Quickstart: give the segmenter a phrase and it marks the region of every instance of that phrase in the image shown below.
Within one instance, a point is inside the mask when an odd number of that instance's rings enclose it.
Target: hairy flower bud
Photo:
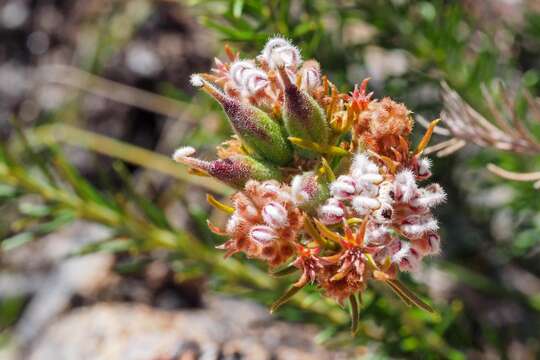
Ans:
[[[277,234],[272,228],[268,226],[261,225],[259,226],[255,226],[251,228],[249,235],[251,240],[252,240],[260,245],[264,245],[267,243],[277,239]]]
[[[320,106],[315,99],[292,83],[284,68],[280,67],[279,70],[280,77],[283,83],[284,89],[284,105],[282,109],[283,120],[288,133],[292,136],[308,140],[323,145],[328,144],[329,129],[325,114]],[[310,153],[305,150],[300,149],[300,153],[305,156],[309,156]]]
[[[345,207],[338,199],[332,198],[327,200],[327,202],[319,208],[318,212],[318,216],[321,222],[326,225],[330,225],[337,224],[342,222],[345,216]]]
[[[418,160],[417,163],[416,175],[419,180],[424,180],[430,177],[431,177],[431,161],[429,158],[423,157]]]
[[[362,216],[368,214],[372,210],[380,208],[381,204],[377,199],[364,196],[355,196],[351,202],[353,208],[358,215]]]
[[[435,183],[428,186],[419,190],[419,196],[413,199],[410,203],[413,207],[418,208],[430,208],[435,206],[445,201],[446,199],[446,194],[440,185]]]
[[[285,228],[288,224],[288,213],[284,206],[276,202],[270,202],[266,204],[262,210],[262,215],[264,222],[268,225],[273,228]]]
[[[190,156],[194,154],[194,149],[186,147],[177,150],[173,156],[174,160],[207,173],[215,178],[236,188],[243,188],[247,181],[251,179],[259,180],[280,179],[282,176],[278,168],[268,163],[258,161],[246,155],[233,155],[228,158],[211,161],[204,161]]]
[[[236,87],[241,88],[244,86],[245,74],[250,70],[256,69],[256,66],[254,62],[249,60],[242,60],[234,62],[231,66],[229,73],[232,80]]]
[[[280,126],[274,121],[263,111],[247,103],[243,103],[236,99],[226,95],[211,84],[198,75],[192,76],[192,84],[202,88],[219,102],[227,115],[231,125],[239,138],[247,149],[251,152],[275,164],[282,165],[289,163],[292,159],[292,151],[289,142],[284,136]]]
[[[297,67],[302,62],[300,51],[288,41],[281,37],[277,37],[269,40],[266,44],[260,56],[269,64],[271,68],[275,69],[281,66],[288,67]]]
[[[301,84],[301,88],[306,91],[310,91],[320,86],[321,81],[320,74],[320,68],[319,63],[313,60],[308,60],[303,64],[301,71],[301,77],[302,81]]]
[[[340,175],[337,180],[333,182],[330,186],[330,191],[332,195],[337,199],[344,200],[350,199],[357,193],[358,185],[356,181],[350,176],[346,175]]]
[[[400,172],[396,175],[394,192],[396,200],[400,201],[407,202],[413,199],[417,195],[418,191],[414,175],[409,169],[405,169]]]
[[[291,193],[295,204],[306,211],[312,211],[317,206],[327,199],[329,195],[327,185],[319,182],[317,176],[315,176],[314,172],[307,172],[294,177],[291,183]]]
[[[419,269],[421,257],[419,253],[407,243],[402,241],[398,241],[398,251],[394,253],[391,259],[394,263],[398,264],[400,270],[402,271],[413,272]]]
[[[415,250],[422,255],[429,255],[438,254],[440,251],[440,236],[435,232],[429,231],[420,238],[412,240],[412,245]]]

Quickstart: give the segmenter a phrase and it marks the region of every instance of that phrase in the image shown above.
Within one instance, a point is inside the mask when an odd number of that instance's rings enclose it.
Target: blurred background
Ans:
[[[337,359],[363,358],[538,359],[540,352],[540,194],[532,181],[506,180],[485,169],[489,162],[521,174],[515,180],[540,180],[540,146],[537,139],[540,127],[540,3],[535,0],[491,0],[429,1],[395,0],[278,1],[234,0],[207,1],[141,0],[1,0],[0,7],[0,359]],[[207,206],[205,193],[226,197],[231,190],[207,178],[195,178],[169,158],[179,145],[193,145],[210,159],[217,145],[231,134],[219,107],[189,87],[189,74],[209,70],[215,56],[224,58],[224,43],[252,57],[272,34],[284,34],[300,47],[304,58],[316,57],[329,77],[342,91],[368,77],[376,97],[389,96],[407,104],[419,121],[436,119],[444,109],[443,123],[463,122],[461,130],[439,131],[432,143],[446,142],[443,151],[434,149],[435,178],[448,192],[448,202],[438,210],[443,236],[443,254],[430,260],[419,274],[403,280],[435,306],[435,315],[408,308],[384,288],[374,287],[365,294],[359,335],[350,337],[347,311],[320,297],[315,289],[306,289],[271,317],[266,310],[294,278],[272,279],[261,265],[238,257],[224,261],[214,246],[224,241],[207,230],[206,217],[220,225],[225,220]],[[522,128],[511,146],[501,145],[500,139],[473,128],[481,115],[508,134]],[[443,80],[456,92],[441,98]],[[421,136],[424,127],[416,125],[416,136]]]

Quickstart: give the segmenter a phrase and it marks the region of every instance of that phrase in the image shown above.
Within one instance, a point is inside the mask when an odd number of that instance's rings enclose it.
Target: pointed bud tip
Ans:
[[[198,74],[192,74],[190,78],[190,82],[192,86],[196,88],[200,88],[204,86],[204,79]]]
[[[194,155],[196,151],[193,147],[189,146],[179,148],[174,152],[173,157],[174,161],[179,162],[183,162],[183,160],[187,157]]]

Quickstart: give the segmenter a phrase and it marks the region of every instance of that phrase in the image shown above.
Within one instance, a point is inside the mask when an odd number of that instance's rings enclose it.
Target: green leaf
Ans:
[[[35,235],[31,232],[23,232],[10,237],[5,239],[1,242],[0,247],[3,253],[12,250],[21,246],[33,240]]]

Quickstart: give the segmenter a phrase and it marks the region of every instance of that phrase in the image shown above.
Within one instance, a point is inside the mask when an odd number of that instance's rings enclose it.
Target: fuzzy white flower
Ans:
[[[288,224],[288,213],[284,206],[276,202],[270,202],[266,204],[262,210],[262,217],[266,224],[274,228],[285,228]]]

